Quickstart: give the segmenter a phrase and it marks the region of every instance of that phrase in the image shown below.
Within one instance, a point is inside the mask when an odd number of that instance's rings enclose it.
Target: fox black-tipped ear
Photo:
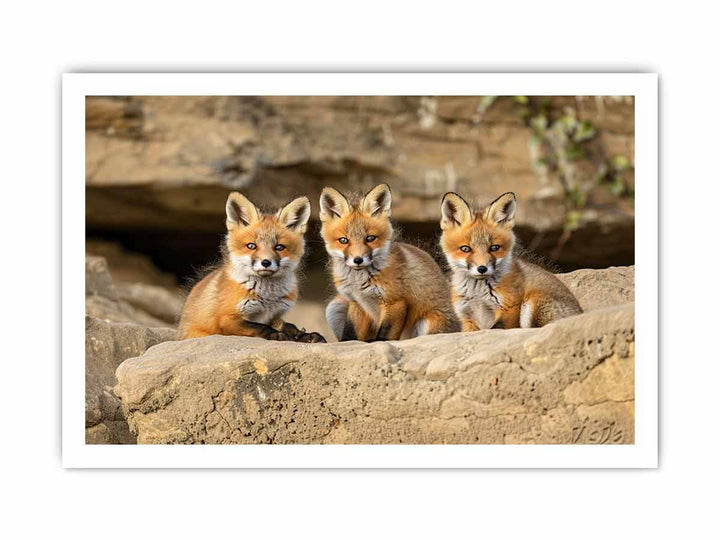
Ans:
[[[311,212],[311,207],[309,199],[305,196],[303,196],[295,199],[278,211],[277,217],[281,224],[290,229],[301,234],[305,233]]]
[[[509,192],[500,196],[487,207],[486,214],[486,219],[499,225],[512,228],[514,225],[514,220],[517,203],[515,193]]]
[[[372,216],[384,216],[389,217],[391,212],[391,192],[388,184],[380,184],[374,188],[364,197],[361,205],[362,211]]]
[[[322,221],[328,221],[339,218],[350,212],[350,206],[344,195],[334,188],[327,187],[323,189],[320,198],[320,211],[319,216]]]
[[[473,215],[469,205],[461,196],[453,192],[449,192],[444,195],[441,205],[441,228],[444,230],[451,227],[461,226],[471,220]]]
[[[226,224],[228,231],[238,227],[245,227],[258,220],[260,216],[260,213],[254,204],[243,195],[237,192],[234,192],[229,195],[226,205]]]

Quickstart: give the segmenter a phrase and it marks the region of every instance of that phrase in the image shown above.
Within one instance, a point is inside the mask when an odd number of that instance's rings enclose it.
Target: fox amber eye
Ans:
[[[349,242],[348,238],[344,237],[342,237],[337,240],[342,244],[347,244]]]
[[[496,244],[490,246],[489,250],[492,252],[498,251],[500,248],[500,246]]]
[[[462,252],[469,253],[471,250],[470,246],[466,245],[464,245],[460,247],[460,249]]]
[[[256,244],[251,242],[247,244],[246,243],[246,247],[251,250],[255,250],[257,246],[256,245]]]
[[[369,243],[374,241],[377,237],[374,235],[368,235],[365,240]]]
[[[282,244],[277,244],[274,249],[277,251],[281,251],[285,249],[285,246]]]

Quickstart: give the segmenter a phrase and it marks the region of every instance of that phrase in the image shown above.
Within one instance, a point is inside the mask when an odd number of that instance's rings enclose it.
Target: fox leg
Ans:
[[[230,316],[225,316],[220,318],[219,323],[220,334],[227,335],[233,335],[251,337],[259,337],[264,339],[284,341],[290,341],[293,339],[286,334],[269,325],[245,320],[235,315]]]
[[[355,302],[349,302],[346,322],[341,335],[340,341],[350,341],[352,340],[367,341],[371,340],[375,332],[375,326],[371,317]]]
[[[348,317],[349,301],[337,295],[327,306],[325,312],[327,321],[338,340],[342,340],[343,332],[348,321]]]
[[[424,316],[417,320],[413,326],[412,337],[416,337],[429,334],[448,333],[460,331],[460,324],[454,314],[450,317],[446,314],[439,312],[429,312]]]
[[[472,332],[480,330],[480,329],[472,318],[467,316],[462,318],[461,322],[462,326],[462,332]]]
[[[419,319],[413,324],[412,331],[412,336],[413,338],[429,334],[430,322],[428,315]]]
[[[407,307],[404,302],[400,301],[389,305],[383,305],[381,312],[381,320],[377,335],[373,341],[396,340],[400,339],[405,322],[407,313]]]
[[[521,328],[531,328],[536,327],[541,325],[537,319],[533,304],[532,302],[527,300],[522,303],[520,310],[520,314],[519,321]]]
[[[498,309],[495,313],[495,322],[492,327],[494,329],[503,329],[520,328],[520,314],[521,310],[519,306],[503,310]]]

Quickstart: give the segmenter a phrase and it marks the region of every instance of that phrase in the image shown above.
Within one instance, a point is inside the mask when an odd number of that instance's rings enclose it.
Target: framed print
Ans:
[[[66,467],[455,467],[657,467],[658,279],[657,77],[653,74],[332,73],[130,74],[64,74],[62,104],[63,462]]]

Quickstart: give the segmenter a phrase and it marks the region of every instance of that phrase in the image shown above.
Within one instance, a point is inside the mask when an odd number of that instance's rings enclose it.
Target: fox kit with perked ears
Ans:
[[[307,197],[297,198],[274,214],[263,213],[243,195],[236,192],[230,194],[226,206],[226,224],[228,232],[225,241],[225,254],[223,264],[195,285],[188,297],[179,324],[181,338],[185,339],[217,334],[262,337],[267,339],[312,342],[325,342],[318,333],[306,333],[281,318],[294,304],[298,295],[296,272],[304,252],[304,236],[311,209]]]
[[[393,228],[390,221],[391,205],[391,192],[387,184],[377,186],[357,202],[351,202],[337,190],[327,187],[321,193],[320,206],[321,232],[331,260],[333,277],[338,294],[327,306],[326,315],[329,324],[340,341],[357,339],[363,341],[394,340],[428,334],[460,331],[460,324],[450,303],[450,286],[442,272],[431,256],[421,249],[408,244],[393,241]]]
[[[517,256],[513,231],[516,202],[514,193],[505,193],[482,210],[475,212],[465,200],[455,193],[448,193],[443,197],[441,226],[442,230],[441,245],[453,273],[452,288],[453,305],[462,322],[463,332],[487,328],[539,327],[561,318],[582,313],[577,300],[559,279],[549,272]]]

